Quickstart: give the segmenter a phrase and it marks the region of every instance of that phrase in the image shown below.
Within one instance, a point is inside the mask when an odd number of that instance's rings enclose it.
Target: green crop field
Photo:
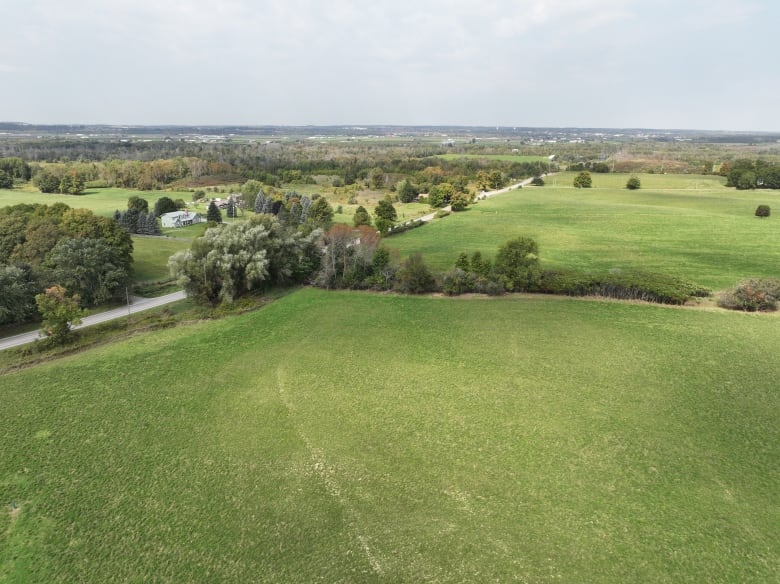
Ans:
[[[549,297],[478,299],[423,298],[301,290],[251,314],[157,332],[0,377],[0,581],[28,583],[150,581],[205,582],[774,582],[780,580],[780,435],[777,346],[780,339],[778,317]]]
[[[676,275],[715,289],[725,288],[746,277],[759,276],[780,277],[780,219],[774,215],[767,219],[756,218],[753,211],[762,203],[780,211],[780,194],[773,191],[738,191],[725,187],[721,177],[685,175],[640,175],[643,189],[631,192],[624,188],[628,175],[593,174],[593,189],[576,189],[572,187],[573,172],[546,177],[547,186],[521,189],[480,202],[465,212],[453,214],[434,223],[387,240],[387,245],[405,254],[421,252],[431,267],[443,271],[452,266],[459,252],[481,252],[491,257],[500,244],[513,237],[527,234],[538,241],[543,268],[594,271],[641,269]]]
[[[175,199],[181,198],[188,202],[193,195],[188,192],[154,191],[143,191],[115,188],[101,188],[99,189],[88,189],[81,195],[44,194],[37,191],[19,189],[9,190],[0,190],[0,207],[8,206],[22,203],[31,203],[50,204],[61,202],[72,208],[84,208],[92,210],[96,215],[112,216],[116,209],[123,210],[127,208],[127,199],[132,196],[138,196],[147,200],[151,209],[158,198],[165,196]]]

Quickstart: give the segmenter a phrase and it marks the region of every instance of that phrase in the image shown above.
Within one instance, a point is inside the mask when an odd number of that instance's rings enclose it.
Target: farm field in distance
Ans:
[[[135,196],[142,197],[148,201],[151,209],[157,199],[164,196],[174,199],[182,198],[186,201],[190,201],[193,194],[188,192],[160,191],[141,191],[129,189],[113,188],[90,188],[80,195],[68,195],[52,193],[41,193],[36,190],[15,189],[11,190],[0,190],[0,207],[24,203],[29,204],[37,203],[50,205],[59,202],[63,203],[72,208],[86,208],[92,210],[94,214],[108,217],[113,216],[115,210],[126,210],[128,197]]]
[[[251,314],[161,331],[3,376],[3,456],[0,460],[0,499],[17,505],[0,515],[0,580],[9,582],[204,581],[564,581],[611,582],[644,581],[770,582],[780,578],[779,522],[780,433],[777,385],[780,367],[773,350],[780,340],[777,316],[550,297],[420,298],[304,289]]]
[[[465,154],[449,153],[447,154],[440,154],[436,157],[446,160],[470,159],[479,160],[495,160],[507,162],[533,162],[540,161],[545,162],[549,160],[548,156],[509,154]]]
[[[445,271],[453,266],[459,252],[480,251],[491,258],[503,241],[522,235],[533,237],[539,243],[540,257],[544,269],[571,269],[585,271],[632,270],[638,269],[675,275],[717,290],[730,286],[742,279],[755,276],[776,277],[780,258],[780,229],[774,216],[764,220],[753,216],[759,203],[780,209],[780,196],[773,190],[738,191],[724,187],[722,177],[695,175],[669,175],[641,174],[642,188],[636,192],[625,189],[628,174],[592,174],[594,189],[576,189],[571,186],[575,173],[564,172],[546,178],[546,186],[520,189],[482,201],[462,213],[455,213],[430,225],[387,239],[387,245],[406,255],[419,251],[434,270]]]

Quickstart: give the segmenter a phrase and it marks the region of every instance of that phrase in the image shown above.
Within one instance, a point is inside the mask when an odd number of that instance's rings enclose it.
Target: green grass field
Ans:
[[[573,173],[561,173],[547,178],[547,186],[517,190],[482,201],[465,212],[452,214],[442,220],[387,240],[387,245],[405,254],[420,251],[430,266],[441,272],[451,267],[460,251],[471,253],[477,250],[492,257],[500,244],[513,237],[525,234],[538,240],[543,268],[593,271],[642,269],[676,275],[715,289],[725,288],[746,277],[759,276],[780,277],[780,226],[778,216],[760,220],[753,215],[757,205],[763,203],[780,210],[780,194],[770,191],[737,191],[725,187],[721,177],[686,175],[640,175],[643,189],[631,192],[623,188],[629,175],[593,175],[594,189],[573,189]]]
[[[81,195],[46,194],[31,190],[22,189],[6,190],[0,190],[0,207],[24,203],[52,204],[60,201],[72,208],[86,208],[91,210],[97,215],[112,216],[116,209],[123,210],[127,208],[127,199],[132,196],[138,196],[147,200],[151,209],[159,197],[166,196],[175,199],[181,198],[187,201],[191,200],[192,193],[186,192],[156,191],[143,191],[115,188],[102,188],[98,189],[88,189]]]
[[[773,349],[780,340],[778,317],[559,298],[448,299],[404,297],[302,290],[249,315],[166,330],[2,376],[0,419],[0,581],[29,583],[147,581],[311,582],[767,582],[780,580],[780,498],[779,362]]]
[[[142,237],[134,236],[133,241],[134,250],[133,255],[133,279],[138,282],[146,282],[163,280],[169,277],[167,262],[169,257],[179,251],[190,248],[191,241],[182,239]]]

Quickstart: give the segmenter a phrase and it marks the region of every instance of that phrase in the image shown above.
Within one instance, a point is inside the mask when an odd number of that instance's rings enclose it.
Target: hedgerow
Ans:
[[[599,296],[627,300],[639,300],[658,303],[681,305],[693,298],[709,296],[711,292],[691,282],[672,276],[638,271],[624,272],[611,272],[595,274],[564,271],[543,271],[539,290],[544,293],[574,296]]]

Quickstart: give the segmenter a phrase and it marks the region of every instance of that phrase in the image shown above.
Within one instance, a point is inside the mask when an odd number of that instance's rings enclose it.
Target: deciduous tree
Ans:
[[[421,254],[415,253],[407,258],[401,265],[396,275],[396,288],[401,292],[409,294],[415,294],[433,291],[436,287],[436,281],[424,261]]]
[[[166,213],[173,212],[177,211],[177,206],[174,200],[166,196],[158,198],[154,205],[154,214],[159,217]]]
[[[0,324],[22,322],[27,320],[37,311],[34,299],[35,284],[34,279],[29,269],[18,266],[0,264],[0,312]]]
[[[85,304],[98,305],[120,296],[128,282],[129,275],[121,256],[121,252],[103,239],[77,238],[61,238],[50,252],[44,265],[52,271],[53,279],[65,287],[69,293],[79,295]]]
[[[230,302],[247,293],[277,284],[288,284],[305,280],[319,267],[319,252],[314,241],[322,234],[317,230],[306,236],[300,233],[286,230],[275,217],[257,215],[244,222],[230,223],[219,229],[208,229],[204,236],[196,239],[189,250],[177,253],[168,260],[171,272],[187,292],[188,296],[201,303],[215,305],[221,302]]]
[[[519,237],[508,241],[500,246],[495,260],[493,270],[504,284],[507,290],[516,292],[532,290],[537,286],[540,278],[540,272],[537,243],[532,239],[525,237]]]
[[[9,189],[13,188],[13,177],[6,172],[0,168],[0,188],[5,189]]]
[[[79,324],[82,311],[79,306],[79,295],[68,296],[64,287],[56,285],[48,288],[42,293],[35,296],[35,301],[39,311],[43,318],[41,331],[53,342],[61,343],[67,340],[72,325]]]
[[[331,206],[324,197],[318,197],[311,205],[308,211],[307,220],[309,224],[316,228],[327,229],[332,225],[334,212]]]

